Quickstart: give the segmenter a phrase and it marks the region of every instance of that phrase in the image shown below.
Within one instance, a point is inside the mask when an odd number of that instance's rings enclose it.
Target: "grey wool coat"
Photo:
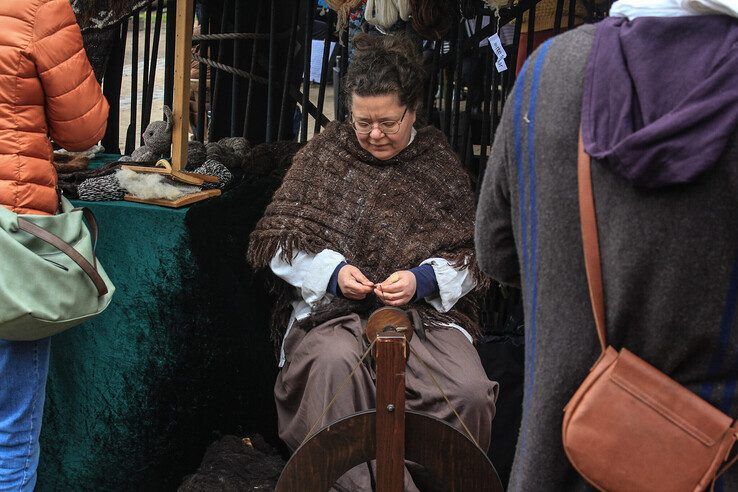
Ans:
[[[594,26],[585,26],[557,37],[532,55],[506,105],[483,182],[477,215],[476,236],[477,257],[483,272],[502,282],[523,288],[526,333],[524,409],[510,486],[514,491],[583,490],[588,488],[568,462],[561,443],[562,410],[600,353],[586,283],[577,199],[577,146],[584,73],[594,35]],[[692,184],[647,191],[639,190],[594,160],[592,170],[601,248],[609,344],[625,347],[735,418],[738,414],[738,329],[735,318],[735,299],[738,294],[738,151],[734,137],[717,165]],[[731,468],[716,489],[738,490],[738,466]]]

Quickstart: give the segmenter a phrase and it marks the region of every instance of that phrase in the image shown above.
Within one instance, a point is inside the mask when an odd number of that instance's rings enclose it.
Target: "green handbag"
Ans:
[[[61,198],[62,213],[53,216],[33,215],[18,215],[0,205],[0,339],[19,341],[38,340],[58,333],[81,323],[102,312],[109,305],[115,288],[94,255],[98,229],[93,215],[88,209],[74,208],[68,200]],[[88,221],[89,229],[84,225],[83,217]]]

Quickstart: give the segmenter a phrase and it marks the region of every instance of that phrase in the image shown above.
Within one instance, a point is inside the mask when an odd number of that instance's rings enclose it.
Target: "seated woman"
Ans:
[[[280,437],[295,451],[366,349],[362,325],[371,312],[384,305],[416,308],[426,331],[426,340],[414,336],[410,345],[427,364],[482,449],[488,450],[498,384],[487,379],[472,342],[479,333],[476,305],[486,285],[476,266],[473,240],[475,203],[468,177],[440,130],[428,126],[416,131],[414,126],[423,88],[421,54],[405,36],[356,36],[356,56],[345,79],[347,105],[351,113],[351,124],[333,122],[298,153],[281,186],[250,238],[249,261],[256,267],[269,267],[283,282],[274,320],[277,336],[286,327],[280,358],[281,370],[275,387]],[[418,357],[409,357],[406,373],[406,408],[437,416],[462,429]],[[353,375],[349,390],[343,391],[315,430],[351,414],[374,407],[375,387],[373,371],[363,364]],[[368,465],[360,465],[346,474],[335,486],[338,490],[371,490]],[[406,489],[415,490],[406,472]]]

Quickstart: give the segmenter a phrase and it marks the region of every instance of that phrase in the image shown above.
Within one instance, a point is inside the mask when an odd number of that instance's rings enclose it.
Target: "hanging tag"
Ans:
[[[500,73],[508,69],[504,58],[499,58],[497,62],[496,61],[495,66],[498,72],[500,72]]]
[[[498,33],[495,34],[487,38],[489,42],[491,48],[495,54],[499,59],[503,59],[507,56]]]

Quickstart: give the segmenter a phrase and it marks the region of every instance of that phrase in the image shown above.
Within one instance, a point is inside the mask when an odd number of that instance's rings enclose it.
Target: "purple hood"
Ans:
[[[736,133],[738,122],[738,19],[726,16],[692,16],[688,17],[642,17],[629,21],[624,18],[608,18],[598,24],[585,78],[582,111],[582,133],[587,152],[639,187],[651,188],[691,182],[715,165]]]

